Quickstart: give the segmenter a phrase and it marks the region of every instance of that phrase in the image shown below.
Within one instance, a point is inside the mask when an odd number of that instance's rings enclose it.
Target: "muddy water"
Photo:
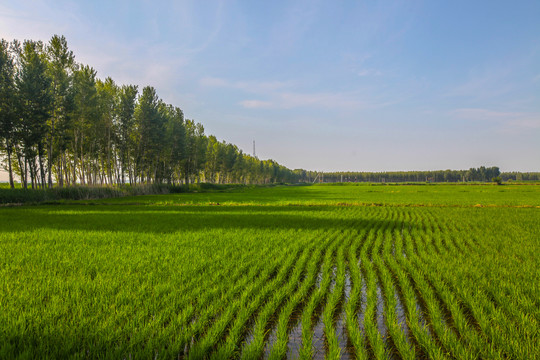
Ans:
[[[352,287],[349,272],[346,272],[345,276],[344,293],[344,299],[341,303],[336,310],[336,320],[335,327],[337,332],[337,336],[339,343],[341,351],[340,359],[354,359],[354,348],[349,340],[347,331],[346,326],[346,322],[345,303],[348,301]]]
[[[358,321],[360,328],[363,332],[365,331],[364,320],[364,316],[367,304],[367,290],[366,283],[363,278],[361,292],[360,298],[361,296],[360,305],[360,310],[358,314]]]
[[[313,329],[313,338],[312,342],[313,356],[314,359],[324,359],[327,351],[328,347],[324,333],[324,328],[322,312],[322,307],[317,314],[317,321]]]
[[[274,344],[277,340],[277,336],[278,320],[277,316],[273,316],[273,317],[270,322],[271,326],[271,330],[267,339],[265,343],[265,347],[264,352],[263,359],[268,359]]]
[[[396,311],[398,322],[402,331],[408,339],[411,335],[410,330],[407,324],[406,313],[406,311],[401,299],[397,290],[396,291],[395,289],[394,294],[396,301]]]
[[[301,319],[304,306],[302,305],[298,307],[292,315],[289,325],[289,337],[287,355],[287,359],[295,359],[299,357],[300,350],[302,347],[302,324]],[[305,301],[308,301],[312,294],[320,289],[320,287],[323,277],[323,271],[320,264],[318,266],[319,270],[315,280],[315,284],[313,285],[305,299]]]
[[[382,292],[382,288],[381,288],[379,283],[377,283],[377,287],[376,291],[377,295],[376,318],[377,327],[383,339],[385,339],[388,337],[388,333],[387,328],[385,322],[384,311],[385,301]]]
[[[323,359],[328,350],[328,346],[324,332],[324,328],[322,312],[323,312],[325,302],[333,291],[335,286],[335,278],[337,269],[335,265],[332,270],[332,280],[330,284],[328,289],[326,298],[323,298],[312,320],[315,325],[313,327],[313,337],[312,341],[313,357],[315,359]]]
[[[289,338],[287,355],[287,359],[294,359],[298,358],[300,350],[302,346],[302,330],[301,313],[293,314],[292,327],[289,333]]]

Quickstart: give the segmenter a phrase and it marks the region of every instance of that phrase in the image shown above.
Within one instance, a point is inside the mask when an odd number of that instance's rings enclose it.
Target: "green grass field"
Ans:
[[[223,191],[66,202],[54,205],[0,207],[0,358],[223,359],[346,358],[535,359],[540,353],[540,185],[511,185],[497,186],[491,185],[329,185],[239,188]]]
[[[497,186],[492,184],[475,184],[471,185],[449,184],[384,185],[378,184],[352,183],[350,184],[325,184],[263,187],[257,186],[211,192],[199,192],[183,194],[172,194],[165,197],[159,195],[116,198],[95,201],[96,204],[148,204],[170,205],[183,204],[260,205],[375,205],[466,206],[476,205],[489,206],[493,205],[502,206],[540,206],[540,184],[530,184]]]

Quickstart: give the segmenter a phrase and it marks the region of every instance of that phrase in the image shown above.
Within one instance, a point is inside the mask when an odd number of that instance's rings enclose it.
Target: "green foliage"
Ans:
[[[47,74],[47,63],[44,55],[42,43],[26,40],[18,52],[19,56],[18,61],[19,65],[15,80],[17,91],[17,114],[19,118],[17,133],[17,138],[20,143],[20,148],[17,153],[23,186],[27,187],[28,175],[30,175],[32,189],[40,185],[44,186],[45,181],[44,164],[44,158],[46,154],[46,148],[45,135],[48,130],[48,123],[52,106],[52,99],[50,91],[51,81]],[[24,166],[22,163],[21,158],[24,158]]]
[[[7,41],[3,39],[0,42],[0,151],[5,151],[7,156],[7,169],[9,174],[10,186],[14,187],[12,164],[12,156],[14,152],[14,147],[16,142],[17,126],[18,123],[16,114],[17,112],[17,100],[15,94],[15,66],[12,52]]]
[[[83,185],[166,184],[174,186],[203,182],[230,183],[262,183],[292,182],[298,180],[295,173],[271,160],[261,160],[245,154],[235,145],[217,141],[215,137],[205,135],[203,125],[193,120],[186,120],[180,108],[163,102],[153,87],[145,86],[137,99],[138,87],[134,85],[117,85],[112,78],[99,79],[95,69],[88,65],[77,64],[64,36],[54,35],[47,44],[31,41],[9,43],[2,39],[0,51],[0,151],[5,152],[10,179],[16,174],[25,187],[38,188],[79,184]]]
[[[64,174],[67,170],[67,161],[65,153],[68,148],[72,135],[74,103],[73,74],[76,66],[73,52],[68,49],[67,41],[64,36],[54,35],[51,39],[45,50],[48,63],[48,74],[51,80],[50,90],[52,98],[52,107],[51,114],[48,125],[48,133],[46,134],[48,163],[47,170],[47,179],[48,187],[52,187],[53,183],[52,176],[52,169],[54,164],[61,186],[63,186]]]

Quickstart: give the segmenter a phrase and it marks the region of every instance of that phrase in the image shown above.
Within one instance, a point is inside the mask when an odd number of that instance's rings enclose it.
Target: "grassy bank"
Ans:
[[[29,204],[44,203],[66,200],[87,200],[113,198],[146,195],[159,195],[192,192],[209,192],[224,191],[246,187],[244,185],[232,184],[225,185],[200,183],[200,184],[181,185],[175,186],[164,184],[137,185],[133,186],[128,185],[116,186],[82,186],[54,187],[50,189],[23,189],[19,188],[11,189],[3,183],[0,187],[0,204]]]

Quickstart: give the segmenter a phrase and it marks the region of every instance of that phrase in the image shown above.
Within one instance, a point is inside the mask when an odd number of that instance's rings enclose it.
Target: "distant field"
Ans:
[[[487,206],[493,205],[506,206],[540,206],[540,184],[507,185],[501,186],[490,184],[441,184],[419,185],[388,185],[359,183],[339,185],[325,184],[244,188],[236,190],[206,193],[207,192],[170,195],[165,197],[156,195],[117,198],[97,201],[98,203],[119,204],[126,203],[149,204],[213,204],[230,205],[241,204],[266,205],[270,204],[277,205],[422,205],[426,206],[433,205],[466,206],[482,205]]]
[[[0,358],[186,358],[193,359],[374,358],[477,358],[534,359],[540,352],[540,242],[540,185],[380,185],[338,186],[316,185],[243,188],[221,192],[132,197],[49,205],[0,208]]]

